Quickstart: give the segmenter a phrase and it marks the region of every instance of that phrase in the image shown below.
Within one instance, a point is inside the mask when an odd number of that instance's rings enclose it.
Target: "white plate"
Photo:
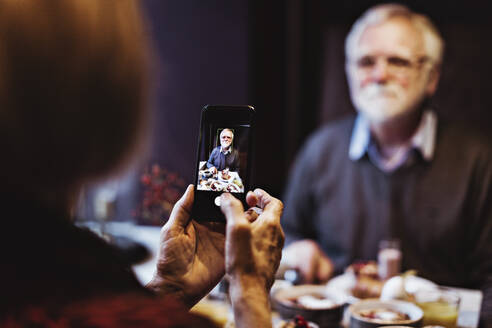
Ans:
[[[219,179],[220,180],[224,182],[232,182],[234,178],[233,173],[232,175],[230,171],[228,175],[229,177],[229,179],[227,179],[223,178],[222,171],[219,171],[218,175]]]
[[[382,301],[375,299],[369,299],[367,300],[363,300],[350,306],[348,310],[352,319],[351,322],[351,326],[358,327],[376,327],[382,325],[388,325],[392,324],[401,326],[414,325],[417,323],[421,323],[423,316],[423,311],[416,305],[412,303],[398,300]],[[382,308],[400,312],[408,315],[410,319],[401,320],[391,322],[391,321],[379,319],[371,319],[360,316],[359,312],[363,310],[371,310],[380,309]]]
[[[344,304],[343,298],[338,294],[331,293],[331,291],[327,289],[325,285],[297,285],[293,286],[291,285],[289,286],[283,286],[279,288],[277,287],[273,296],[276,300],[282,303],[289,303],[291,298],[297,298],[301,296],[310,295],[315,295],[322,296],[327,299],[329,299],[334,303],[326,308],[334,308]]]
[[[346,303],[352,304],[360,300],[360,299],[352,295],[351,291],[355,286],[356,282],[356,278],[354,274],[350,273],[344,273],[344,274],[337,276],[333,278],[327,283],[326,288],[331,291],[338,293],[344,297]],[[430,289],[434,289],[438,287],[436,284],[429,280],[416,276],[408,276],[405,280],[405,289],[407,293],[414,294],[417,290]]]
[[[228,191],[230,192],[237,193],[241,192],[241,188],[240,188],[236,185],[233,183],[228,183],[224,189],[224,191]],[[231,190],[228,189],[231,188]]]
[[[210,190],[219,192],[224,190],[222,189],[224,189],[226,185],[223,182],[219,181],[215,181],[210,184]]]
[[[461,299],[458,320],[458,327],[473,328],[478,327],[480,307],[483,296],[482,292],[478,290],[474,290],[458,288],[451,288],[459,293]],[[351,290],[355,285],[356,281],[354,275],[350,273],[345,273],[335,277],[327,283],[326,288],[333,293],[337,293],[343,297],[346,303],[353,304],[360,300],[351,294]],[[438,285],[431,281],[421,277],[415,276],[408,276],[405,281],[405,288],[408,293],[413,293],[418,290],[433,288],[439,287]],[[348,310],[343,321],[347,327],[349,322]]]

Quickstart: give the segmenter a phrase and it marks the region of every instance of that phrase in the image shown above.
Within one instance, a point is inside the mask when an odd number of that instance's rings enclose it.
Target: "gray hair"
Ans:
[[[228,128],[224,128],[220,133],[220,137],[224,131],[230,131],[232,135],[232,139],[234,139],[234,133],[232,129]]]
[[[406,17],[421,34],[423,39],[426,55],[430,60],[433,65],[438,66],[441,64],[444,50],[444,42],[438,30],[428,17],[418,13],[414,12],[407,7],[399,4],[382,4],[370,8],[355,22],[346,38],[345,43],[346,63],[353,59],[361,36],[366,29],[371,26],[380,24],[388,20],[393,17]]]

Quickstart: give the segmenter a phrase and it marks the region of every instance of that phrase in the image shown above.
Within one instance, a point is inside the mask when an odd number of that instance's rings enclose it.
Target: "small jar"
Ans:
[[[380,279],[385,280],[397,275],[401,272],[401,265],[402,253],[400,248],[400,244],[399,240],[395,239],[385,240],[380,241],[379,245],[378,260],[378,274]]]

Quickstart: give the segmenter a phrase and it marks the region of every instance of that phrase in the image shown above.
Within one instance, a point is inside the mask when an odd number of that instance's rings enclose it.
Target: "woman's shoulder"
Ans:
[[[44,327],[92,327],[105,328],[119,327],[123,328],[138,327],[160,327],[164,328],[179,327],[194,327],[207,328],[216,327],[211,321],[198,315],[190,314],[182,304],[171,298],[151,297],[133,293],[109,293],[62,304],[41,304],[27,307],[21,311],[7,317],[4,321],[11,327],[25,327],[29,326]]]
[[[145,292],[145,288],[138,282],[130,267],[116,249],[89,230],[76,227],[70,222],[61,217],[53,216],[48,212],[38,212],[36,217],[18,216],[10,220],[3,232],[7,237],[3,239],[10,248],[0,250],[5,265],[0,274],[0,281],[3,296],[9,300],[9,307],[15,307],[49,301],[58,302],[72,301],[92,295],[105,292]]]

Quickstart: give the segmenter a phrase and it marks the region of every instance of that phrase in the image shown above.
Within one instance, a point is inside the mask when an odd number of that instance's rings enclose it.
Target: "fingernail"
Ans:
[[[221,200],[225,201],[228,200],[230,195],[227,193],[222,193],[221,196]]]
[[[194,188],[194,186],[192,185],[188,185],[188,187],[186,189],[184,194],[183,195],[183,196],[187,195],[187,194],[192,192]]]

